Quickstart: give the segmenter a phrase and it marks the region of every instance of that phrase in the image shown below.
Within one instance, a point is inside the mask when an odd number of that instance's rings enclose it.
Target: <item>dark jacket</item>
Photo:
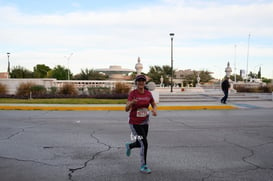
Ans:
[[[230,87],[229,81],[226,79],[222,82],[221,86],[223,91],[228,91],[228,90]]]

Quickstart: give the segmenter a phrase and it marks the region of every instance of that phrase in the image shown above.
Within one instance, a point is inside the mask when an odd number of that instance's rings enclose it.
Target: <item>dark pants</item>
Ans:
[[[224,91],[224,96],[221,100],[221,103],[226,103],[226,101],[228,97],[228,90],[224,90],[223,93]]]
[[[140,149],[141,165],[147,164],[146,163],[147,153],[148,147],[148,143],[147,138],[149,125],[148,124],[142,125],[134,125],[130,124],[130,127],[132,132],[136,139],[137,140],[133,143],[132,143],[129,145],[130,149],[137,148],[142,148]]]

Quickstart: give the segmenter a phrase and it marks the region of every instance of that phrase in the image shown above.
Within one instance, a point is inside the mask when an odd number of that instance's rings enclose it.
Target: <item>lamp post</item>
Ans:
[[[236,50],[237,46],[235,43],[234,48],[234,81],[236,84]]]
[[[69,66],[69,61],[71,57],[73,54],[72,52],[69,56],[65,56],[65,58],[67,58],[68,67],[67,74],[67,79],[70,80],[70,76],[69,73],[70,75]]]
[[[170,35],[171,39],[171,92],[173,92],[173,38],[175,34],[173,33],[168,34]]]
[[[248,38],[248,42],[247,55],[247,59],[246,72],[246,80],[247,82],[248,74],[248,67],[249,55],[249,51],[250,37],[251,36],[249,33]]]
[[[7,52],[8,62],[8,66],[7,70],[8,74],[8,79],[10,76],[10,61],[9,60],[10,54],[11,53]]]

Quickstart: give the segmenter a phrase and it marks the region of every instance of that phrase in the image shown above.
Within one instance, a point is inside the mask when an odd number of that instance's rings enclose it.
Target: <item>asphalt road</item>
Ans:
[[[131,157],[126,157],[124,143],[130,141],[130,131],[127,122],[127,113],[120,111],[0,111],[0,181],[7,181],[85,181],[129,181],[143,181],[148,180],[161,181],[165,180],[218,181],[273,181],[273,109],[244,109],[242,110],[208,110],[186,111],[159,111],[158,116],[151,118],[149,136],[148,164],[152,170],[151,175],[145,175],[139,172],[140,161],[139,150],[133,150]]]

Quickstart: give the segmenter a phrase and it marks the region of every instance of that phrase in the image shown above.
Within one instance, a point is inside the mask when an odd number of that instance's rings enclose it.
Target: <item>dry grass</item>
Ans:
[[[0,83],[0,95],[4,95],[7,94],[7,89],[6,85]]]
[[[130,86],[127,84],[119,82],[118,81],[115,85],[115,89],[112,91],[116,94],[125,94],[129,93],[130,89],[131,91],[131,86]]]

